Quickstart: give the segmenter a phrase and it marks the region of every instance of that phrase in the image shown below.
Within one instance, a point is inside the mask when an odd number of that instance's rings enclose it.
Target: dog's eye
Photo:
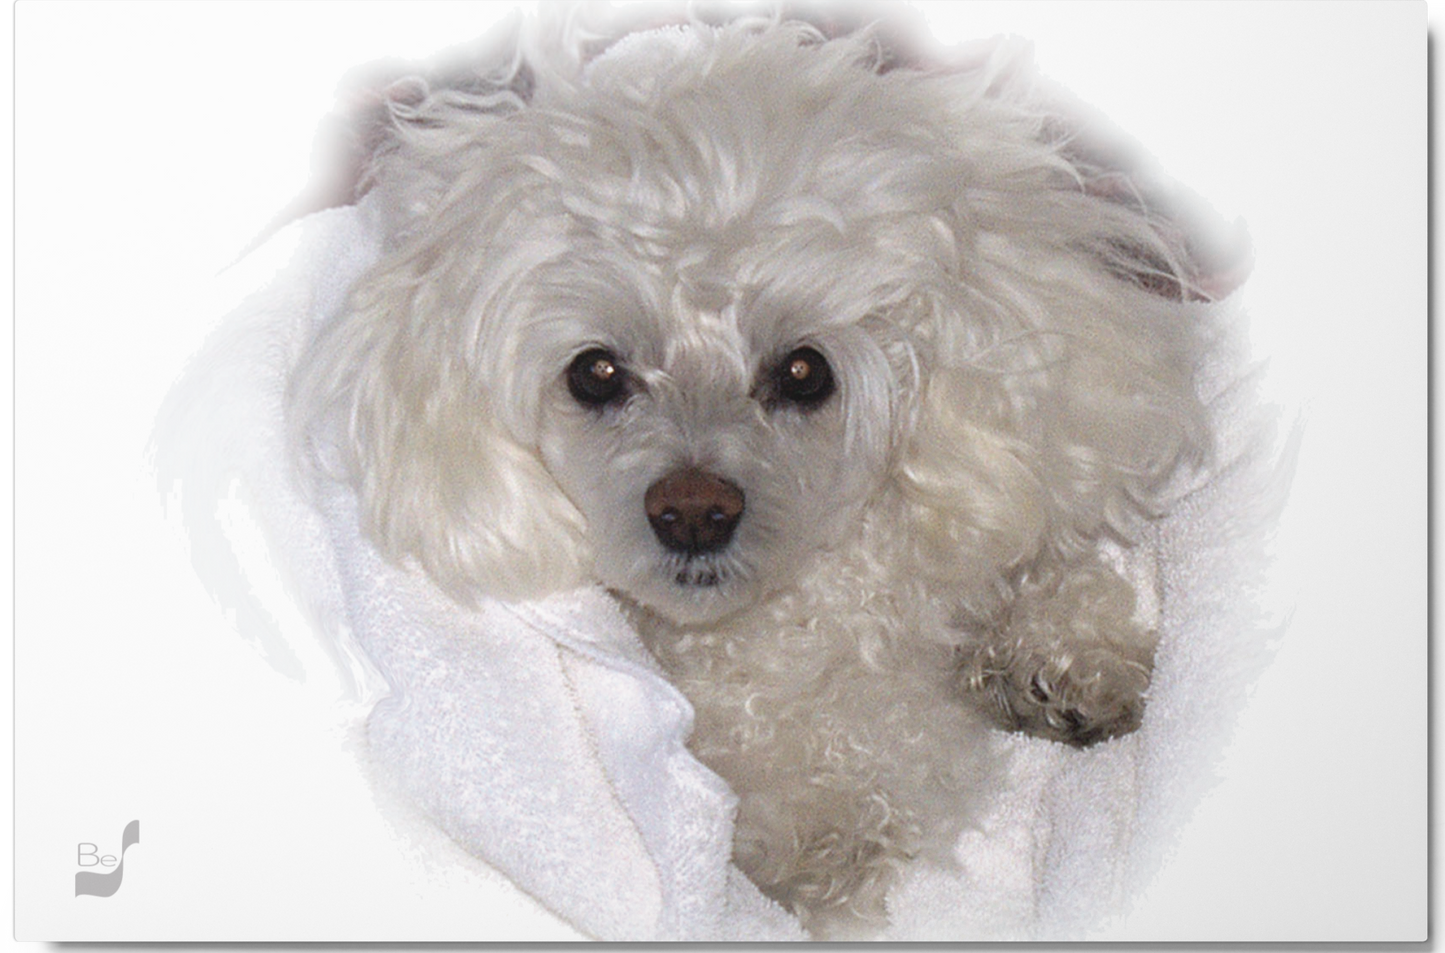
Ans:
[[[835,386],[831,369],[825,357],[812,347],[800,347],[788,354],[781,363],[776,372],[777,395],[783,400],[808,408],[821,404],[833,393]]]
[[[601,348],[593,348],[578,355],[571,363],[566,374],[567,386],[572,396],[580,403],[588,406],[599,407],[613,402],[623,397],[626,391],[627,374],[611,352]]]

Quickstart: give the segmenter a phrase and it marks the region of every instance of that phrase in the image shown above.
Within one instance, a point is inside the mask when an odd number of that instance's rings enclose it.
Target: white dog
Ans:
[[[386,217],[386,253],[303,360],[291,387],[290,414],[306,455],[356,485],[369,538],[389,557],[421,566],[454,599],[527,599],[600,581],[626,608],[659,663],[697,708],[691,749],[740,796],[734,858],[752,879],[820,935],[851,935],[884,915],[884,895],[902,862],[924,855],[946,863],[985,771],[987,721],[1082,746],[1139,726],[1155,641],[1132,585],[1103,553],[1128,550],[1163,504],[1168,479],[1207,458],[1210,439],[1193,378],[1211,327],[1197,269],[1178,232],[1112,164],[1097,159],[1007,48],[932,69],[873,30],[845,32],[772,16],[599,37],[565,32],[504,49],[500,67],[392,87],[367,180]]]

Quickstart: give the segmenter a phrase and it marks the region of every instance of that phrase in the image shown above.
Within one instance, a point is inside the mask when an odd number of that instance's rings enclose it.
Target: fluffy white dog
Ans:
[[[691,749],[740,796],[734,859],[750,877],[819,935],[849,935],[884,915],[884,896],[901,863],[923,855],[946,863],[986,771],[988,722],[1083,746],[1139,726],[1156,637],[1117,561],[1161,510],[1170,478],[1206,459],[1210,440],[1193,375],[1212,328],[1197,269],[1176,228],[1062,114],[1006,46],[957,56],[943,69],[873,30],[849,31],[770,16],[601,36],[563,30],[492,51],[499,66],[391,87],[366,177],[390,238],[382,260],[354,290],[349,311],[320,335],[292,381],[289,412],[306,456],[357,486],[367,534],[387,556],[420,566],[454,599],[527,599],[600,581],[627,609],[658,662],[697,708]]]

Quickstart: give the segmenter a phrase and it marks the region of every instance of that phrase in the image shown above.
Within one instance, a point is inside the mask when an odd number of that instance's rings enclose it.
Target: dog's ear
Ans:
[[[446,194],[464,177],[487,177],[484,143],[496,126],[528,108],[542,80],[526,51],[531,39],[516,16],[485,36],[423,65],[384,62],[364,68],[343,85],[343,105],[331,125],[331,175],[319,195],[333,205],[367,199],[367,219],[380,234],[382,259],[352,291],[345,310],[320,332],[293,372],[287,408],[294,454],[357,488],[364,530],[383,554],[397,561],[413,560],[451,595],[468,602],[480,594],[519,599],[543,595],[583,581],[583,519],[558,488],[533,449],[500,419],[498,395],[472,363],[485,308],[478,302],[486,259],[465,246],[478,226],[459,212],[442,222]]]
[[[956,282],[936,293],[919,349],[920,384],[915,425],[899,454],[899,499],[918,539],[920,571],[956,580],[1023,566],[1045,551],[1086,552],[1103,536],[1135,538],[1148,517],[1162,508],[1171,476],[1208,458],[1210,435],[1195,376],[1219,329],[1210,303],[1247,274],[1248,250],[1198,214],[1200,206],[1159,177],[1108,133],[1097,134],[1091,117],[1066,100],[1041,94],[1026,62],[985,62],[987,89],[976,97],[978,126],[1004,130],[1004,137],[979,137],[992,151],[966,163],[972,175],[955,211]],[[983,82],[961,73],[959,83]]]
[[[378,269],[353,291],[350,309],[321,333],[300,362],[287,397],[294,450],[330,478],[350,482],[357,491],[363,528],[377,549],[396,562],[415,561],[451,596],[467,603],[482,595],[513,599],[536,597],[581,584],[586,560],[583,518],[559,489],[535,451],[518,440],[501,421],[493,392],[467,365],[460,323],[441,312],[445,298],[403,264]]]

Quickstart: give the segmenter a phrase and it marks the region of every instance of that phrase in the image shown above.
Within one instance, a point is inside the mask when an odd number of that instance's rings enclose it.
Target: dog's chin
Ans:
[[[666,565],[655,567],[641,578],[635,578],[611,587],[622,596],[676,626],[701,626],[717,622],[754,604],[758,596],[755,585],[735,567],[725,561],[706,558],[669,560]]]

